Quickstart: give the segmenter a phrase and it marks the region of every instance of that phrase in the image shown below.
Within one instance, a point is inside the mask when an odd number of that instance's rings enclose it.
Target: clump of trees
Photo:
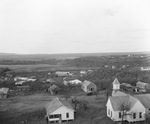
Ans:
[[[7,68],[0,68],[0,76],[5,76],[6,74],[6,72],[11,71],[10,69],[6,67]]]

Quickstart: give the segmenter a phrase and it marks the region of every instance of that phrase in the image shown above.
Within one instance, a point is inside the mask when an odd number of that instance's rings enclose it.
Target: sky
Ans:
[[[27,54],[43,54],[66,53],[90,53],[113,52],[133,52],[150,51],[150,0],[0,0],[0,52],[10,53]]]

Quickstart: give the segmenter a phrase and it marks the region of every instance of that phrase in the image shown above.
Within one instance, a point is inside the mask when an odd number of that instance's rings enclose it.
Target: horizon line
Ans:
[[[103,54],[116,53],[116,54],[119,53],[149,53],[150,51],[134,51],[136,52],[132,51],[127,51],[123,52],[93,52],[79,53],[30,53],[32,54],[28,53],[10,53],[4,52],[0,52],[0,55],[9,55],[7,54],[16,55],[58,55],[62,54],[60,55],[65,54]]]

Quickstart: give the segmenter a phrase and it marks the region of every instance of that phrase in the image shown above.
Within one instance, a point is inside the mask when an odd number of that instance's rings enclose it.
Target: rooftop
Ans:
[[[46,111],[49,115],[50,114],[60,107],[63,106],[64,106],[73,110],[74,110],[70,103],[69,102],[65,100],[60,100],[58,97],[53,100],[49,102],[45,105],[46,109]]]

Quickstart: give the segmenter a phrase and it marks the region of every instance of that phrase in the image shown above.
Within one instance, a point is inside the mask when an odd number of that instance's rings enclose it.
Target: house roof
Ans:
[[[120,84],[120,83],[116,77],[113,82],[113,84]]]
[[[46,111],[49,115],[50,114],[54,111],[58,109],[59,107],[64,106],[73,110],[74,110],[70,103],[69,102],[65,100],[60,100],[58,97],[53,100],[49,102],[45,105],[46,109]]]
[[[131,84],[125,83],[120,84],[127,87],[133,87]]]
[[[113,96],[121,96],[128,95],[126,93],[119,91],[114,91]]]
[[[87,86],[92,83],[93,84],[95,84],[89,81],[85,80],[82,84],[85,86]]]
[[[138,100],[139,98],[139,100],[143,105],[145,108],[150,108],[150,94],[140,94],[138,95],[134,95],[134,98],[135,96]]]
[[[69,80],[69,82],[76,82],[74,81],[79,82],[83,82],[77,79],[73,79],[75,80]]]
[[[147,85],[147,83],[139,81],[135,84]]]
[[[133,97],[129,95],[126,95],[122,96],[118,96],[110,97],[110,100],[114,111],[122,111],[124,107],[126,110],[130,110],[138,100],[138,99]]]
[[[50,78],[51,79],[46,79],[47,82],[51,82],[52,83],[57,82],[55,81],[54,80]]]
[[[0,94],[7,94],[9,90],[9,88],[3,88],[5,87],[1,88],[0,89]]]

